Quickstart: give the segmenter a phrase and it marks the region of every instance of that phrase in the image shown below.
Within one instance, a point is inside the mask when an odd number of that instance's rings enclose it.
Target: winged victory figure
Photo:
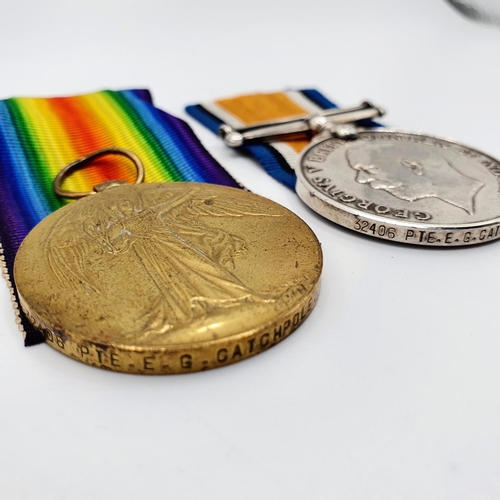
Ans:
[[[242,303],[275,301],[278,297],[258,292],[245,285],[235,273],[235,261],[247,251],[246,241],[223,227],[223,224],[208,224],[209,220],[225,218],[257,217],[281,217],[272,207],[261,212],[248,202],[219,196],[200,186],[184,189],[162,189],[160,185],[150,184],[148,188],[136,191],[129,189],[126,197],[95,195],[94,203],[74,207],[71,217],[65,215],[52,229],[46,239],[46,254],[52,271],[58,282],[70,288],[79,288],[90,294],[107,294],[99,277],[122,255],[134,262],[130,269],[131,283],[134,274],[138,273],[149,282],[154,292],[149,298],[150,307],[145,319],[147,332],[164,333],[179,324],[185,324],[205,314],[212,308]]]

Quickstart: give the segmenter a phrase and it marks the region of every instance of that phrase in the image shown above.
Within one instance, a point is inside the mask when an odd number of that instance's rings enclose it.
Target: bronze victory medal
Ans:
[[[322,253],[315,235],[303,221],[283,207],[262,197],[237,189],[198,183],[164,183],[113,187],[64,207],[46,218],[26,237],[16,257],[14,273],[22,308],[35,326],[42,331],[49,345],[82,362],[122,372],[156,374],[193,372],[233,363],[257,354],[285,338],[304,321],[316,303],[322,266]]]

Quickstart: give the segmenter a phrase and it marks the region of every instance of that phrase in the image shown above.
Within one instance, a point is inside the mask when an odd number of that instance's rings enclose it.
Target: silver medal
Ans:
[[[421,134],[380,128],[365,129],[355,127],[354,121],[383,115],[383,111],[369,103],[363,103],[360,107],[343,110],[330,110],[321,115],[266,125],[241,131],[221,130],[226,142],[240,145],[247,141],[281,137],[310,130],[319,132],[311,145],[302,152],[295,167],[297,178],[296,191],[300,198],[311,208],[331,221],[365,235],[403,243],[447,247],[479,244],[500,238],[500,162],[477,150],[449,140]]]

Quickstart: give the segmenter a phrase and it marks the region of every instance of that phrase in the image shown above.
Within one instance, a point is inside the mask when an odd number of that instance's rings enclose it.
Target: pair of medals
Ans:
[[[247,191],[207,184],[189,183],[140,184],[145,175],[139,158],[130,152],[115,148],[96,152],[65,167],[55,180],[55,189],[61,196],[78,197],[89,195],[52,213],[33,229],[22,244],[16,257],[14,273],[21,307],[35,327],[41,331],[49,344],[71,357],[96,366],[124,372],[150,374],[186,373],[227,365],[258,354],[287,337],[306,319],[317,301],[323,256],[317,239],[309,227],[293,213],[275,203]],[[287,121],[273,122],[238,130],[223,126],[219,132],[229,146],[238,147],[250,142],[315,131],[318,135],[301,155],[295,169],[297,176],[296,192],[307,205],[330,220],[361,233],[397,242],[448,247],[486,242],[500,237],[499,162],[476,150],[445,139],[392,130],[358,128],[356,121],[383,115],[383,111],[367,102],[356,108],[327,111],[319,115]],[[61,190],[62,179],[76,169],[106,154],[121,154],[133,161],[138,172],[135,186],[115,181],[96,186],[93,193],[72,193]]]

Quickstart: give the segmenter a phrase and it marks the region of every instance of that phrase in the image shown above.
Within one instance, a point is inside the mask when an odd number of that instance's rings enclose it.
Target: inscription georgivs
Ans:
[[[326,217],[356,231],[389,240],[420,244],[449,246],[480,243],[500,237],[496,228],[500,223],[500,162],[480,152],[451,141],[417,134],[380,129],[360,132],[355,140],[327,139],[312,145],[304,152],[299,161],[297,191],[303,201]]]
[[[471,215],[474,213],[474,197],[484,184],[478,180],[462,174],[453,165],[452,160],[438,151],[428,150],[425,146],[433,146],[444,151],[449,149],[447,145],[437,140],[416,140],[414,136],[379,134],[366,134],[360,134],[359,140],[350,143],[343,141],[347,163],[355,172],[355,181],[360,184],[366,184],[375,190],[382,190],[399,199],[410,202],[428,198],[436,198],[465,211]],[[338,148],[340,142],[333,140],[323,145],[307,157],[307,162],[324,163],[331,152]],[[306,165],[306,171],[313,169],[311,165]],[[383,138],[382,144],[375,140]],[[322,171],[321,167],[317,169],[318,173]],[[317,181],[318,177],[312,178]]]
[[[238,361],[237,343],[243,359],[259,352],[267,345],[261,338],[268,330],[283,325],[284,338],[304,320],[315,302],[321,269],[321,250],[313,234],[301,220],[282,207],[250,193],[218,186],[173,183],[117,187],[65,207],[51,215],[31,232],[19,251],[15,267],[22,306],[32,321],[44,334],[48,343],[76,359],[112,369],[142,373],[174,373],[186,371],[187,355],[191,356],[191,372]],[[251,348],[252,339],[262,347]],[[224,348],[229,353],[224,361]]]

